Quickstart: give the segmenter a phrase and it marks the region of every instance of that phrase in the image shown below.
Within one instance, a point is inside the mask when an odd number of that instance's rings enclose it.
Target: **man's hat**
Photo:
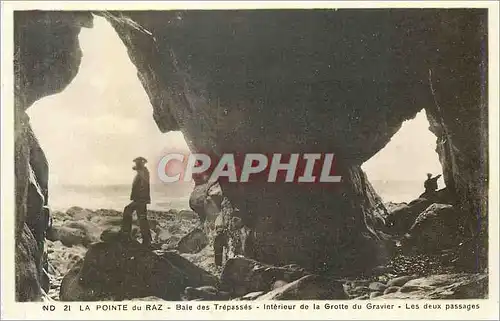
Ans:
[[[143,163],[143,164],[147,163],[147,160],[143,157],[138,157],[134,159],[133,162],[138,163]]]

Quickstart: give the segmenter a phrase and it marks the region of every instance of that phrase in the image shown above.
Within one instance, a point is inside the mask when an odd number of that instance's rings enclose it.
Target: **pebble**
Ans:
[[[372,269],[372,274],[376,275],[380,275],[382,274],[391,272],[392,270],[391,268],[384,266],[376,266],[376,267]]]

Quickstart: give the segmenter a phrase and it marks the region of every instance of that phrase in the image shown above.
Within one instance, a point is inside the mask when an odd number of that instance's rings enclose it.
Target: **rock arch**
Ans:
[[[327,270],[337,274],[358,273],[384,258],[384,247],[377,229],[378,214],[385,209],[359,166],[384,147],[403,122],[425,107],[433,130],[438,140],[438,151],[446,184],[462,207],[481,223],[482,265],[486,264],[487,242],[487,114],[487,12],[479,9],[440,9],[347,10],[324,10],[181,11],[95,12],[109,21],[125,44],[154,109],[153,117],[162,131],[181,130],[192,150],[213,152],[335,152],[343,183],[335,189],[289,185],[222,185],[225,194],[247,214],[257,235],[254,258],[271,263],[297,263],[315,270]],[[16,279],[18,300],[33,300],[40,297],[39,250],[33,246],[35,239],[26,227],[27,217],[38,217],[43,209],[26,206],[38,200],[29,194],[30,170],[34,170],[42,189],[47,185],[37,177],[44,177],[49,166],[37,163],[44,157],[30,158],[31,151],[40,149],[35,140],[30,139],[30,127],[25,111],[36,99],[62,91],[77,73],[81,55],[77,37],[81,27],[91,27],[92,17],[89,12],[37,12],[15,12],[15,63]]]

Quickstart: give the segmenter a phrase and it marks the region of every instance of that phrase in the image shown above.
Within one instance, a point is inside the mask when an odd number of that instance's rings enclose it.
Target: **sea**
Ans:
[[[124,183],[124,185],[91,186],[79,185],[67,185],[51,187],[49,191],[49,204],[52,209],[63,211],[73,206],[77,206],[92,209],[113,209],[121,211],[130,201],[129,199],[131,186]],[[181,210],[184,209],[189,209],[189,198],[194,186],[190,184],[177,186],[152,185],[151,190],[151,197],[152,201],[149,208],[154,210],[165,211],[171,209]],[[404,202],[408,203],[417,198],[423,191],[423,181],[395,181],[375,180],[370,182],[384,202],[390,202],[399,203]]]

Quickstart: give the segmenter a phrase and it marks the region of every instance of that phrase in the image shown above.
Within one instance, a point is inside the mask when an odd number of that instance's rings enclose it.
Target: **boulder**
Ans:
[[[126,235],[121,232],[121,226],[112,226],[102,231],[98,239],[104,242],[113,242],[119,240],[130,238],[134,240],[136,240],[140,237],[140,229],[136,226],[132,226],[132,229],[129,236]],[[154,231],[151,231],[153,239],[157,239],[157,237]]]
[[[177,213],[177,217],[181,219],[190,220],[196,219],[197,218],[197,214],[193,211],[189,210],[181,210]]]
[[[121,228],[117,227],[111,227],[106,229],[101,233],[100,238],[100,240],[103,242],[110,242],[117,241],[121,239],[123,235],[123,233],[121,233]]]
[[[106,228],[114,226],[121,226],[122,222],[122,216],[104,216],[96,215],[91,218],[90,221],[95,224],[103,228]]]
[[[203,287],[194,288],[192,287],[186,287],[184,292],[186,300],[202,299],[207,300],[216,300],[218,291],[218,289],[214,287],[210,286],[205,286]]]
[[[386,288],[383,293],[383,294],[387,294],[392,293],[399,291],[400,288],[396,286],[391,286],[387,288]]]
[[[52,241],[61,241],[66,246],[82,245],[85,246],[98,241],[102,230],[102,228],[96,224],[86,220],[80,219],[82,220],[66,220],[60,224],[55,224],[48,230],[46,238]]]
[[[92,288],[84,287],[80,282],[80,273],[83,266],[83,260],[80,260],[68,271],[62,280],[59,293],[59,297],[60,301],[89,301],[101,299],[98,295]]]
[[[270,291],[275,282],[279,280],[290,283],[302,277],[307,274],[304,270],[296,266],[275,267],[270,265],[266,265],[254,260],[242,257],[236,257],[228,260],[225,265],[221,274],[221,284],[220,289],[229,292],[235,297],[240,297],[251,292],[266,291]]]
[[[135,241],[123,241],[96,243],[90,246],[86,254],[82,265],[67,275],[67,281],[61,285],[61,291],[64,295],[65,300],[73,301],[82,298],[82,292],[85,299],[90,294],[92,301],[105,297],[119,300],[143,297],[154,296],[167,300],[179,300],[187,286],[196,287],[206,285],[207,280],[216,280],[215,276],[209,279],[207,272],[200,273],[200,269],[194,266],[173,252],[166,255],[160,255],[152,252]]]
[[[284,286],[288,284],[288,282],[281,280],[277,280],[279,281],[274,282],[271,288],[273,290]]]
[[[197,213],[201,222],[209,221],[213,222],[219,213],[222,199],[222,190],[217,182],[200,182],[196,184],[190,197],[189,203],[192,210]]]
[[[297,280],[269,292],[257,298],[256,301],[265,300],[340,300],[348,298],[344,290],[341,282],[331,280],[315,275],[307,275]]]
[[[420,195],[419,198],[424,198],[428,199],[434,203],[448,204],[452,204],[456,203],[457,200],[455,196],[449,189],[445,187],[445,188],[438,190],[433,193],[429,193],[425,192]]]
[[[291,13],[244,10],[229,13],[172,11],[155,14],[136,12],[103,13],[122,39],[151,99],[156,123],[162,131],[181,130],[189,137],[192,150],[218,154],[230,151],[240,153],[251,151],[288,153],[313,149],[317,152],[335,150],[341,161],[354,170],[386,145],[405,120],[410,119],[424,106],[437,124],[431,128],[442,143],[438,150],[446,183],[478,212],[485,205],[484,181],[487,177],[487,109],[480,86],[486,66],[481,44],[486,38],[486,14],[479,11],[399,12],[377,11],[356,13],[303,10]],[[352,263],[365,264],[367,242],[358,241],[360,234],[373,234],[374,210],[367,185],[354,186],[349,178],[342,181],[343,191],[338,194],[318,189],[294,192],[295,187],[264,184],[254,187],[248,184],[238,193],[241,184],[221,184],[225,194],[245,213],[274,216],[273,224],[255,222],[256,231],[265,236],[282,224],[284,232],[274,238],[257,237],[263,241],[255,245],[256,259],[273,264],[295,261],[309,269],[316,268],[311,257],[321,260],[332,258],[330,269],[340,266],[337,270],[361,268]],[[305,199],[319,198],[321,194],[332,200],[320,203],[323,210],[303,210],[299,205],[312,209]],[[354,77],[348,90],[337,84]],[[344,247],[333,240],[345,238],[351,246]],[[298,206],[293,212],[275,201]],[[339,265],[340,259],[355,255],[356,259]],[[304,222],[315,226],[303,233]],[[281,26],[291,24],[297,26],[291,31]],[[229,54],[225,49],[227,42],[234,48]],[[433,92],[429,87],[427,78],[432,78]],[[302,53],[315,51],[314,58]],[[313,233],[325,225],[325,232]],[[138,26],[149,32],[137,33]],[[152,42],[149,34],[160,40]],[[398,28],[403,19],[406,27]],[[289,52],[285,60],[282,52]],[[349,175],[339,168],[343,176]],[[193,40],[187,45],[185,39]]]
[[[74,228],[66,226],[58,226],[54,225],[48,232],[47,235],[47,239],[53,241],[61,241],[62,244],[68,247],[76,245],[81,245],[86,246],[92,243],[94,240],[86,231],[78,228]]]
[[[460,273],[458,274],[449,274],[433,275],[426,277],[417,278],[409,281],[401,287],[399,291],[388,293],[376,298],[379,299],[442,299],[485,299],[488,295],[488,274],[474,274]]]
[[[15,164],[14,168],[15,188],[13,192],[15,196],[15,211],[11,213],[15,218],[15,237],[11,240],[15,242],[15,296],[17,301],[40,301],[46,298],[45,292],[48,288],[47,280],[43,270],[46,256],[44,252],[45,233],[51,221],[50,216],[50,211],[47,205],[48,195],[48,165],[44,154],[31,128],[28,115],[21,109],[25,107],[24,95],[19,96],[17,91],[15,101],[16,112],[14,112],[14,156]],[[15,89],[19,89],[19,73],[15,72],[16,84]],[[25,33],[26,29],[21,28],[14,32]],[[35,14],[30,21],[37,20]],[[20,56],[16,54],[16,59],[23,55],[19,52]]]
[[[182,227],[178,225],[174,224],[167,226],[167,231],[172,234],[182,234],[184,231]]]
[[[159,238],[157,242],[160,243],[161,243],[161,249],[166,250],[176,250],[178,242],[182,238],[173,234],[172,236],[165,240],[164,238]],[[165,235],[164,233],[163,236]]]
[[[335,151],[338,155],[339,172],[343,177],[338,193],[316,186],[308,190],[293,184],[282,186],[274,183],[243,187],[238,193],[239,184],[225,184],[224,191],[246,213],[265,216],[253,219],[257,241],[254,246],[254,258],[270,263],[298,262],[310,269],[327,269],[340,273],[357,270],[376,260],[373,206],[369,181],[359,184],[352,179],[352,171],[361,173],[360,165],[384,147],[405,120],[410,119],[424,106],[438,140],[437,149],[443,168],[443,178],[469,213],[480,213],[480,265],[487,266],[487,241],[488,151],[488,104],[484,102],[484,76],[487,64],[482,45],[487,39],[487,14],[482,10],[400,11],[373,10],[369,12],[298,10],[294,12],[244,10],[227,12],[173,11],[156,12],[98,12],[107,18],[123,41],[150,98],[156,123],[162,131],[181,130],[189,138],[191,150],[217,153],[258,151],[290,153],[313,149],[317,152]],[[77,41],[81,26],[91,24],[92,15],[87,12],[20,12],[15,13],[15,114],[21,114],[39,98],[62,91],[76,74],[82,57]],[[25,148],[25,142],[17,138],[24,126],[16,120],[16,237],[21,236],[26,216],[26,158],[19,152]],[[348,90],[339,84],[350,79]],[[403,18],[406,27],[399,28]],[[232,51],[226,50],[230,42]]]
[[[156,241],[158,243],[170,243],[170,239],[172,238],[172,234],[166,229],[160,229],[158,233],[157,232]]]
[[[457,246],[460,242],[460,226],[461,214],[455,210],[453,206],[444,204],[432,204],[423,211],[417,218],[402,243],[404,247],[412,246],[419,252],[431,253],[442,250],[448,249]]]
[[[205,232],[199,228],[195,228],[190,232],[186,235],[180,239],[177,245],[177,250],[181,253],[198,253],[209,244],[209,240]]]

